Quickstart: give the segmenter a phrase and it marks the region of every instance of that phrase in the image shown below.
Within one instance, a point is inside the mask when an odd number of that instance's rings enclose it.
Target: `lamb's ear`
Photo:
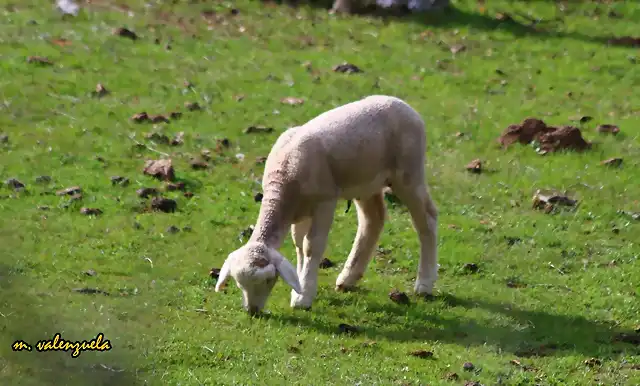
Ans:
[[[216,292],[220,292],[225,287],[230,275],[230,269],[232,256],[230,254],[225,261],[220,271],[218,279],[216,284],[215,289]]]
[[[291,286],[294,291],[299,294],[302,294],[302,290],[296,270],[293,266],[284,256],[280,255],[281,259],[277,262],[273,262],[279,274],[287,284]]]

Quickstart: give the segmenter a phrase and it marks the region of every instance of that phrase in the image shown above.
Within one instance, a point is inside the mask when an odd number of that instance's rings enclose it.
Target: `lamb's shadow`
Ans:
[[[512,15],[505,13],[500,17],[468,11],[449,5],[447,7],[429,12],[413,13],[405,8],[387,10],[371,6],[359,9],[353,13],[378,18],[384,21],[409,22],[420,24],[426,27],[444,27],[453,29],[465,26],[478,30],[486,31],[499,30],[508,32],[515,37],[533,36],[540,39],[569,38],[582,41],[625,46],[630,45],[610,41],[614,36],[593,36],[576,31],[570,32],[560,31],[558,27],[562,22],[561,18],[550,20],[538,20],[532,17],[520,13]],[[333,0],[305,0],[291,1],[276,0],[277,3],[285,3],[290,6],[297,7],[302,5],[329,10],[333,4]]]
[[[433,313],[426,313],[411,306],[403,306],[388,302],[368,305],[366,314],[377,315],[389,315],[389,323],[378,322],[360,326],[362,335],[370,339],[383,339],[391,341],[410,342],[438,341],[455,343],[463,346],[472,345],[479,346],[490,345],[519,356],[546,355],[569,355],[576,352],[586,356],[598,356],[602,358],[634,347],[625,343],[616,343],[614,338],[619,332],[612,323],[591,321],[580,316],[564,315],[560,312],[556,313],[526,310],[513,305],[474,299],[466,299],[448,295],[435,297],[434,301],[443,301],[447,307],[461,307],[471,310],[476,309],[481,313],[488,312],[497,315],[492,321],[500,321],[501,325],[489,323],[470,317],[444,316]],[[331,324],[322,318],[313,317],[312,312],[297,312],[292,315],[271,315],[271,317],[283,322],[307,327],[328,335],[340,333],[338,325]],[[392,319],[401,320],[401,323],[393,323]]]

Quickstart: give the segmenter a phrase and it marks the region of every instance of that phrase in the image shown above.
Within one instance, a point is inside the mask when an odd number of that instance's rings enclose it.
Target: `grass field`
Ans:
[[[462,385],[473,380],[484,385],[640,385],[640,279],[640,223],[627,213],[640,212],[640,109],[638,48],[608,45],[608,37],[638,34],[640,6],[634,2],[510,1],[454,1],[451,10],[427,16],[398,18],[369,15],[337,17],[318,6],[295,7],[251,1],[125,2],[102,0],[83,3],[79,16],[63,18],[48,1],[0,1],[0,180],[21,180],[26,189],[0,188],[0,384],[10,385],[286,385]],[[256,220],[262,167],[255,159],[266,155],[280,133],[327,110],[373,93],[402,97],[424,116],[428,131],[427,178],[440,211],[439,240],[440,277],[435,298],[427,300],[411,296],[419,254],[418,240],[402,204],[391,205],[379,249],[356,293],[335,293],[333,286],[351,246],[357,225],[355,212],[340,203],[325,256],[337,264],[321,271],[319,294],[311,312],[290,309],[289,288],[280,280],[268,304],[269,316],[251,319],[242,309],[240,291],[232,284],[226,294],[214,292],[209,272],[244,242],[239,234]],[[532,146],[516,145],[502,150],[495,141],[506,127],[533,116],[553,125],[580,125],[584,138],[595,143],[591,151],[538,155]],[[76,359],[68,352],[13,352],[10,345],[18,339],[33,344],[57,334],[72,341],[90,339],[102,331],[113,347],[109,352],[84,352]],[[147,159],[163,159],[169,153],[177,176],[192,197],[179,190],[164,192],[164,183],[141,173]],[[547,188],[567,190],[579,206],[548,214],[531,208],[534,191]],[[137,197],[136,190],[151,186],[178,203],[176,213],[145,212],[150,200]],[[135,123],[130,118],[141,111],[151,115],[183,112],[169,123]],[[183,143],[176,146],[144,137],[155,129],[171,138],[184,131]],[[188,164],[205,149],[212,151],[208,169],[195,170]],[[410,306],[393,303],[387,295],[395,288],[410,293]],[[464,167],[472,159],[482,159],[486,173],[470,174]],[[594,129],[604,123],[619,125],[620,135],[601,135]],[[81,186],[82,199],[55,195],[59,189]],[[331,70],[345,61],[364,70],[351,75]],[[134,40],[112,34],[115,27],[127,27],[139,36]],[[620,168],[608,168],[599,163],[610,157],[624,158]],[[281,251],[295,264],[295,253],[289,237]],[[361,328],[355,335],[340,334],[341,322]],[[273,133],[243,133],[250,126],[273,127]],[[100,208],[98,217],[81,214],[81,207]],[[130,184],[111,184],[112,175],[128,178]],[[418,349],[433,353],[428,359],[409,355]],[[110,92],[100,97],[94,92],[99,82]],[[30,55],[48,58],[50,64],[27,60]],[[108,294],[77,292],[83,288],[102,290]],[[303,103],[282,103],[286,97],[303,99]],[[584,115],[594,118],[582,125],[574,121]],[[191,111],[184,106],[195,101],[202,109]],[[225,137],[230,148],[215,149]]]

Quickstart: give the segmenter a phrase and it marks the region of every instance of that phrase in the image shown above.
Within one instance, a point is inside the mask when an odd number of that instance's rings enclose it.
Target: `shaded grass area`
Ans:
[[[632,334],[639,322],[638,223],[620,210],[638,213],[638,98],[634,91],[640,80],[636,49],[608,45],[610,37],[636,34],[640,7],[630,2],[565,2],[564,10],[555,2],[453,2],[453,8],[427,16],[360,15],[351,17],[328,17],[325,5],[305,4],[294,7],[253,1],[162,3],[96,1],[85,4],[76,18],[62,18],[48,2],[0,2],[7,18],[0,28],[0,132],[8,136],[0,146],[0,179],[16,178],[27,186],[19,193],[4,186],[0,192],[0,314],[2,349],[0,376],[4,384],[409,384],[462,384],[469,379],[487,384],[639,384],[638,344],[620,342],[619,333]],[[321,272],[319,295],[311,312],[291,311],[287,287],[279,283],[268,306],[271,315],[252,320],[241,312],[239,291],[232,286],[225,294],[215,294],[208,269],[220,266],[228,253],[242,245],[241,231],[256,220],[262,166],[254,160],[266,155],[279,133],[326,110],[373,93],[400,96],[422,113],[428,128],[428,180],[440,213],[439,241],[441,271],[434,300],[412,298],[409,307],[392,303],[386,296],[394,288],[410,292],[417,265],[418,242],[402,203],[392,206],[379,249],[357,292],[342,294],[332,288],[355,235],[356,216],[339,205],[326,254],[337,266]],[[537,155],[530,145],[499,149],[495,141],[505,127],[533,115],[552,125],[576,124],[595,146],[590,152]],[[57,333],[70,340],[90,339],[101,331],[114,345],[109,353],[85,352],[74,360],[69,352],[11,352],[10,344],[19,338],[32,343]],[[565,190],[580,202],[577,208],[548,215],[531,209],[531,196],[539,187]],[[190,199],[180,190],[165,192],[163,183],[142,174],[145,160],[159,158],[168,153]],[[154,187],[178,204],[175,214],[142,211],[150,202],[135,193],[141,187]],[[144,111],[151,115],[182,111],[182,117],[167,124],[134,123],[129,117]],[[184,131],[184,144],[176,146],[144,138],[152,130],[172,137]],[[343,61],[357,65],[365,72],[348,76],[331,70]],[[483,160],[488,173],[469,174],[463,166],[476,157]],[[614,122],[622,129],[618,136],[598,135],[596,125]],[[209,149],[209,169],[193,170],[188,163]],[[57,190],[76,185],[82,188],[82,200],[56,195]],[[137,33],[136,41],[114,35],[112,30],[123,26]],[[622,168],[604,168],[599,162],[612,157],[624,158]],[[273,133],[243,134],[248,126],[273,127]],[[356,335],[340,334],[341,322],[360,328]],[[419,348],[434,352],[429,360],[408,355]],[[82,216],[80,207],[100,208],[101,216]],[[98,82],[111,91],[99,99],[92,94]],[[49,58],[51,66],[26,62],[33,55]],[[112,185],[111,176],[128,177],[129,186]],[[288,239],[282,251],[292,261],[296,256]],[[79,287],[106,291],[108,295],[79,293]],[[305,100],[297,106],[281,102],[287,96]],[[190,112],[184,104],[195,102],[203,109]],[[465,263],[477,264],[477,273],[463,269]],[[473,362],[474,370],[464,371],[463,362]],[[581,116],[592,116],[591,122],[577,124]],[[592,367],[584,363],[593,357],[601,363]],[[225,137],[231,145],[217,149]]]

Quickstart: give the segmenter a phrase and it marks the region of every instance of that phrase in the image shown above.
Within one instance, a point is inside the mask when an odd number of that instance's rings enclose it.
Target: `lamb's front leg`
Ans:
[[[304,262],[298,274],[302,290],[302,294],[298,294],[292,291],[291,296],[291,306],[295,308],[310,309],[313,302],[317,294],[318,278],[319,266],[325,250],[329,232],[333,221],[337,200],[333,200],[316,205],[314,212],[309,231],[304,239]]]

